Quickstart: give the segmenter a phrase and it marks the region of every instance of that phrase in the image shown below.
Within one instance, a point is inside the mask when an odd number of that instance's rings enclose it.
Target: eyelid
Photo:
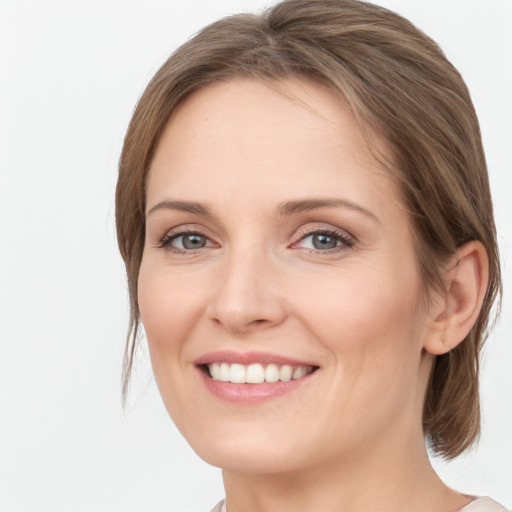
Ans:
[[[216,244],[212,244],[210,239],[205,235],[201,233],[193,231],[188,231],[186,232],[180,232],[173,234],[166,234],[164,238],[159,242],[160,247],[164,247],[171,246],[177,249],[182,250],[182,249],[172,246],[172,242],[186,236],[192,236],[192,235],[205,238],[207,241],[205,246],[210,246]],[[197,250],[195,249],[187,249],[187,253],[188,251]],[[199,247],[197,249],[201,249],[205,247]],[[210,244],[207,243],[210,242]]]
[[[346,230],[337,227],[330,224],[319,224],[314,225],[308,224],[300,227],[293,237],[294,241],[287,247],[294,249],[304,249],[310,252],[324,255],[343,251],[348,249],[356,243],[356,238]],[[158,248],[162,248],[177,253],[186,253],[190,254],[214,247],[220,247],[220,245],[204,226],[193,224],[182,224],[167,230],[163,236],[159,238],[155,245]],[[315,249],[303,247],[299,245],[303,240],[316,234],[323,234],[337,239],[340,243],[333,248],[325,249]],[[196,235],[207,238],[207,245],[193,249],[183,249],[172,246],[172,241],[182,236]]]
[[[298,245],[298,244],[310,236],[317,234],[324,234],[338,239],[342,243],[334,248],[328,249],[308,249],[311,253],[326,254],[343,251],[353,246],[356,241],[355,237],[345,230],[329,225],[318,225],[313,227],[303,226],[294,237],[295,241],[290,246],[291,248],[298,249],[304,249]]]
[[[203,227],[196,224],[182,224],[167,230],[163,236],[159,238],[157,243],[155,244],[157,248],[167,249],[173,252],[180,253],[192,253],[212,247],[218,247],[219,243],[215,241],[214,237],[208,233],[208,231]],[[208,245],[195,249],[182,249],[172,246],[172,241],[186,235],[197,235],[206,238]]]

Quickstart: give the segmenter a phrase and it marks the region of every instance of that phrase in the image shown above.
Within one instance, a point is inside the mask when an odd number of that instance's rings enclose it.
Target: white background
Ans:
[[[157,394],[147,360],[140,363],[128,412],[123,413],[120,406],[120,368],[128,315],[124,270],[117,250],[114,229],[114,190],[121,143],[133,108],[147,81],[175,47],[211,20],[238,11],[256,11],[272,0],[102,1],[82,0],[40,1],[0,0],[0,508],[3,512],[136,511],[207,511],[223,494],[220,471],[205,464],[191,450],[169,420]],[[437,460],[436,467],[449,484],[465,492],[490,495],[512,508],[512,268],[512,208],[510,198],[512,190],[512,0],[382,0],[378,3],[404,14],[438,41],[466,79],[480,117],[495,201],[506,287],[501,320],[490,339],[485,353],[482,382],[484,418],[482,442],[476,452],[447,465]]]

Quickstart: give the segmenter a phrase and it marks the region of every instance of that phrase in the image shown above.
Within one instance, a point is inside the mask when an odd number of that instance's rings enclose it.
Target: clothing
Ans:
[[[456,512],[508,512],[505,508],[490,498],[488,497],[476,497],[472,502]],[[225,503],[222,499],[210,512],[226,512]]]
[[[495,501],[488,497],[477,497],[469,504],[461,509],[460,508],[460,512],[508,512],[505,508]]]
[[[217,504],[211,511],[212,512],[226,512],[225,503],[223,499],[222,501]]]

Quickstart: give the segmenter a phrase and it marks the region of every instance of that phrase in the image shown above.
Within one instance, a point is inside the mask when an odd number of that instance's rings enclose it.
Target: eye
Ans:
[[[341,244],[339,240],[335,237],[331,235],[323,233],[316,233],[316,234],[305,236],[301,241],[303,246],[308,245],[312,246],[312,248],[319,250],[333,249]],[[306,245],[306,240],[308,241]]]
[[[201,233],[197,232],[179,232],[181,233],[168,234],[163,238],[159,244],[159,247],[163,248],[167,248],[174,251],[174,252],[181,253],[192,251],[215,245],[208,237]]]
[[[329,253],[341,251],[354,245],[354,241],[347,235],[337,231],[325,229],[319,229],[305,234],[291,247],[296,248],[308,249],[314,252],[325,252]]]
[[[206,237],[202,235],[193,233],[194,234],[190,234],[180,235],[172,238],[171,245],[181,249],[196,249],[204,247],[207,243]]]

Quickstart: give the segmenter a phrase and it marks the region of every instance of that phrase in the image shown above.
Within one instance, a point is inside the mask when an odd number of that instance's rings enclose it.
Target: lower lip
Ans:
[[[316,371],[301,378],[284,382],[280,381],[273,383],[249,384],[238,384],[227,382],[214,380],[210,377],[200,368],[198,368],[200,375],[208,390],[215,396],[225,401],[242,404],[251,404],[264,402],[273,399],[297,389],[303,384],[310,379]]]

